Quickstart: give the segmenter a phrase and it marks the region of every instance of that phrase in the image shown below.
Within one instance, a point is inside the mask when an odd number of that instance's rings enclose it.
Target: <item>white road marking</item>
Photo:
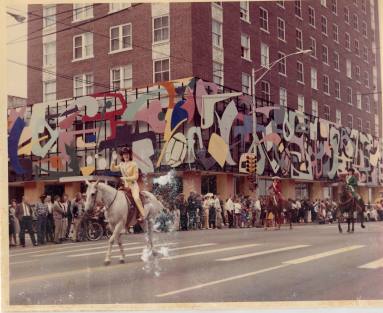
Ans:
[[[343,248],[332,250],[321,253],[316,254],[304,257],[283,262],[283,264],[299,264],[319,259],[325,257],[334,255],[342,253],[352,251],[366,246],[362,245],[352,245],[354,246],[350,246]]]
[[[231,257],[223,258],[215,260],[217,261],[233,261],[241,259],[249,258],[251,257],[263,255],[286,251],[302,248],[308,247],[311,245],[294,245],[296,246],[291,246],[275,249],[268,250],[245,254],[235,256]]]
[[[27,261],[21,261],[11,262],[8,264],[12,265],[17,264],[21,264],[33,262],[36,260],[25,260]]]
[[[248,245],[243,245],[225,248],[215,249],[211,250],[201,251],[184,254],[173,256],[165,257],[162,259],[169,260],[181,258],[199,255],[209,254],[219,252],[229,251],[239,249],[247,248],[262,245],[260,244],[246,244]]]
[[[383,258],[381,259],[375,260],[375,261],[364,264],[365,265],[358,266],[358,268],[367,269],[375,269],[382,268],[383,266]]]

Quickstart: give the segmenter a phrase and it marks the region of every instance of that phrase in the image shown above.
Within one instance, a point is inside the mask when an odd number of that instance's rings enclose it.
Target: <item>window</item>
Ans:
[[[357,56],[361,55],[360,54],[359,49],[359,42],[356,38],[354,41],[354,51]]]
[[[358,131],[362,131],[362,122],[361,118],[357,118],[357,129]]]
[[[329,120],[330,120],[330,107],[328,105],[324,104],[323,109],[324,107],[324,119]]]
[[[132,26],[130,23],[128,24],[116,26],[110,28],[110,50],[111,52],[127,50],[132,48]]]
[[[339,55],[335,50],[334,53],[334,69],[339,71],[340,70],[339,63]]]
[[[362,23],[362,32],[363,36],[367,38],[367,24],[364,20]]]
[[[303,63],[302,63],[298,61],[297,64],[297,81],[301,83],[304,83],[304,74]]]
[[[337,14],[337,0],[331,0],[331,11],[335,14]]]
[[[212,35],[213,45],[217,47],[222,47],[222,23],[218,22],[218,21],[213,19],[212,22]]]
[[[223,85],[223,73],[224,75],[223,68],[223,64],[217,62],[213,62],[213,82],[219,85]]]
[[[312,116],[317,117],[318,117],[318,101],[313,99],[312,102]]]
[[[250,75],[246,74],[247,73],[242,73],[242,92],[246,94],[251,94],[250,84],[251,79]]]
[[[153,20],[153,42],[155,43],[169,40],[169,17],[167,14],[166,16],[156,17]]]
[[[43,83],[43,102],[52,101],[56,100],[56,81],[54,80],[52,81],[47,81]]]
[[[351,60],[347,59],[346,62],[346,75],[348,78],[352,78],[352,69]]]
[[[131,6],[131,3],[110,3],[109,6],[109,13],[116,12],[127,8]]]
[[[263,43],[261,43],[261,66],[266,67],[268,67],[269,63],[269,46]]]
[[[302,31],[298,29],[296,29],[296,45],[297,49],[298,49],[302,50],[303,48],[303,38]]]
[[[362,109],[362,97],[360,92],[359,91],[356,93],[357,107],[358,109]]]
[[[335,24],[333,24],[333,40],[338,43],[339,41],[339,30],[337,25]]]
[[[340,110],[336,110],[336,123],[337,125],[341,125],[341,112]]]
[[[368,96],[364,96],[364,97],[366,112],[370,113],[371,111],[371,109],[370,100]]]
[[[321,0],[321,5],[325,7],[327,7],[327,0]]]
[[[240,18],[245,21],[249,22],[249,2],[247,1],[241,1],[240,4]]]
[[[327,18],[323,16],[321,18],[321,29],[323,34],[327,35]]]
[[[349,9],[346,7],[344,7],[344,18],[346,23],[349,24],[350,20],[349,19]]]
[[[311,88],[316,89],[317,89],[317,70],[315,68],[311,68]]]
[[[303,112],[305,112],[304,97],[303,95],[298,95],[298,111]]]
[[[322,60],[324,63],[328,65],[328,47],[324,45],[322,45]]]
[[[78,75],[74,77],[74,97],[76,97],[88,95],[93,93],[93,74],[89,73],[88,74],[84,74]]]
[[[157,82],[168,81],[170,78],[170,64],[169,59],[165,59],[161,60],[155,60],[154,63],[154,80],[155,84]]]
[[[270,101],[270,83],[265,81],[262,81],[261,84],[261,95],[262,99],[267,100],[269,103]]]
[[[56,64],[56,42],[54,41],[52,42],[48,42],[43,44],[43,65],[46,66],[51,66]]]
[[[362,6],[362,10],[365,14],[367,12],[366,5],[366,0],[362,0],[361,3],[362,1],[361,6]]]
[[[356,81],[360,82],[360,68],[357,64],[355,67],[355,75]]]
[[[345,33],[345,45],[346,49],[351,50],[350,35],[349,33]]]
[[[88,3],[79,3],[77,4],[73,4],[73,21],[78,21],[85,20],[91,18],[93,18],[93,5]]]
[[[302,17],[301,2],[301,0],[296,0],[295,3],[295,15],[299,17]]]
[[[347,128],[348,126],[351,130],[353,127],[353,116],[350,114],[348,114]]]
[[[88,32],[80,35],[76,36],[73,37],[73,56],[74,60],[89,58],[93,57],[93,33]]]
[[[248,60],[250,60],[250,38],[248,35],[242,34],[241,37],[241,54],[242,58],[244,58]]]
[[[346,90],[347,97],[346,97],[347,99],[347,103],[350,105],[352,105],[352,91],[351,87],[347,87]]]
[[[329,76],[325,75],[323,75],[323,89],[324,93],[329,95],[330,94],[329,87]]]
[[[309,24],[315,28],[315,12],[313,7],[309,6],[308,8],[309,16]]]
[[[365,128],[365,132],[368,134],[370,134],[371,131],[370,126],[370,121],[366,121],[365,126],[366,124]]]
[[[285,21],[282,19],[278,17],[278,24],[277,22],[278,26],[278,38],[284,41],[285,41]]]
[[[130,64],[128,65],[119,67],[111,69],[111,89],[114,90],[127,89],[131,89],[132,87],[132,65]]]
[[[45,28],[49,26],[54,25],[56,22],[56,5],[51,5],[51,4],[49,5],[43,5],[43,27]]]
[[[369,87],[369,75],[367,71],[365,71],[364,74],[363,81],[365,85],[365,86]]]
[[[312,37],[310,37],[310,48],[312,52],[311,51],[311,56],[314,57],[318,56],[317,55],[316,50],[316,40]]]
[[[364,46],[363,49],[363,60],[368,63],[368,50],[367,46]]]
[[[340,96],[340,82],[336,80],[334,81],[335,97],[335,98],[339,100],[341,99]]]
[[[281,60],[280,60],[278,65],[279,73],[283,75],[286,75],[286,58],[285,58]],[[278,59],[280,59],[286,56],[285,55],[285,54],[281,52],[278,52]]]
[[[280,106],[288,107],[287,106],[287,90],[285,88],[281,87],[280,88],[279,92],[280,98]]]
[[[283,8],[285,8],[284,1],[276,1],[278,6],[279,6]]]
[[[268,24],[268,11],[261,7],[260,8],[260,28],[263,30],[268,32],[269,29]]]
[[[358,30],[358,16],[355,14],[353,14],[352,22],[353,26],[354,29]]]

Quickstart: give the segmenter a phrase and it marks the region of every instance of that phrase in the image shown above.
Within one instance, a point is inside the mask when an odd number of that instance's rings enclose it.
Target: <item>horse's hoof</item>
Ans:
[[[107,266],[111,264],[111,261],[110,260],[106,260],[105,262],[104,260],[104,265]]]
[[[125,260],[124,259],[120,259],[119,262],[120,264],[124,264],[125,262]]]
[[[360,227],[364,229],[366,226],[364,225],[360,225],[362,226]]]

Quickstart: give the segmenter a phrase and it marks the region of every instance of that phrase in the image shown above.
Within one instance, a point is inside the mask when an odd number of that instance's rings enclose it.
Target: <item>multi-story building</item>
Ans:
[[[377,142],[382,133],[382,107],[379,51],[378,0],[315,0],[305,1],[182,3],[158,4],[85,4],[29,5],[28,40],[28,103],[36,107],[43,103],[47,105],[47,116],[56,117],[61,108],[86,95],[101,99],[106,91],[124,90],[128,104],[146,89],[148,108],[157,96],[165,117],[178,103],[178,99],[188,99],[187,94],[177,91],[184,82],[194,96],[195,107],[202,119],[194,125],[204,130],[210,126],[209,119],[218,124],[225,118],[202,108],[206,100],[203,94],[230,93],[228,99],[216,97],[223,103],[217,113],[238,114],[232,128],[228,132],[217,128],[202,137],[210,152],[211,134],[219,132],[217,147],[224,148],[218,141],[223,140],[232,154],[223,159],[224,166],[190,167],[172,164],[183,176],[183,188],[185,192],[214,190],[225,196],[241,191],[248,192],[246,179],[237,172],[241,154],[247,152],[254,140],[247,124],[252,101],[257,98],[257,116],[259,193],[264,194],[269,183],[269,176],[278,175],[285,178],[283,185],[287,196],[319,198],[332,196],[333,182],[350,166],[356,167],[361,179],[361,192],[366,200],[373,200],[381,181],[380,146]],[[154,154],[155,164],[162,151],[165,155],[173,124],[158,141]],[[67,156],[58,160],[62,147],[51,144],[56,151],[56,168],[68,170]],[[253,83],[276,60],[282,58],[255,87]],[[77,190],[79,184],[68,178],[64,187]],[[131,122],[134,118],[123,113],[122,121]],[[276,108],[272,113],[266,113],[264,105]],[[160,95],[160,86],[168,91],[166,97]],[[311,48],[312,53],[290,54]],[[237,109],[229,111],[231,98]],[[160,166],[146,172],[162,172]],[[33,173],[31,180],[38,176],[44,182],[43,176]],[[84,144],[93,141],[85,136]],[[197,159],[206,155],[196,152]],[[193,135],[184,143],[190,145]],[[112,118],[121,119],[121,112]],[[110,156],[109,151],[104,153],[107,160]],[[89,118],[81,121],[87,123],[93,120]],[[241,134],[238,143],[233,139]],[[270,139],[273,133],[280,137]],[[245,94],[238,98],[237,91]],[[31,188],[35,190],[35,183],[31,182]],[[40,182],[40,192],[45,187]],[[31,163],[37,161],[31,156]]]

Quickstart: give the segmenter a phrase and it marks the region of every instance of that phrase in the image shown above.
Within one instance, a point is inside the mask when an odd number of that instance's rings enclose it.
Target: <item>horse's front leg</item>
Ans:
[[[120,261],[118,262],[122,263],[125,263],[125,255],[123,247],[122,238],[121,231],[118,235],[118,239],[117,239],[121,255],[120,257]]]
[[[352,230],[350,231],[354,232],[354,224],[355,220],[354,217],[354,213],[353,211],[351,219],[352,225]]]
[[[109,265],[111,262],[110,258],[111,256],[112,247],[115,239],[119,236],[123,227],[123,221],[119,221],[121,222],[118,222],[113,231],[113,233],[112,235],[109,239],[109,244],[106,256],[104,263],[104,265]]]
[[[364,211],[362,210],[358,213],[360,214],[361,224],[361,228],[365,228],[364,221]]]

